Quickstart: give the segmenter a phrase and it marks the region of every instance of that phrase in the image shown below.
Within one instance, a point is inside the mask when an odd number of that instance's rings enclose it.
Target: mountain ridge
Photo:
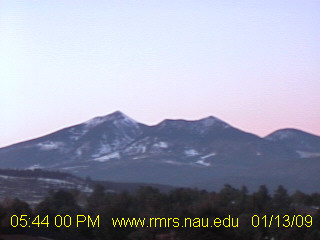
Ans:
[[[121,111],[117,110],[109,114],[101,116],[94,117],[84,122],[69,126],[67,126],[57,130],[55,130],[47,134],[45,134],[41,136],[28,139],[25,140],[0,147],[0,149],[6,148],[17,145],[17,144],[21,144],[42,138],[44,138],[52,134],[54,134],[60,132],[60,131],[69,129],[85,124],[91,125],[89,124],[94,120],[104,119],[115,114],[117,116],[121,115],[129,119],[130,119],[139,124],[148,127],[153,127],[162,125],[165,122],[171,122],[183,121],[187,122],[194,123],[209,119],[214,119],[221,122],[222,123],[228,125],[228,127],[232,127],[233,126],[220,119],[211,115],[195,120],[188,120],[179,118],[175,119],[170,118],[166,119],[163,120],[156,124],[146,125],[148,124],[141,123],[133,119],[125,114]],[[260,136],[254,133],[249,132],[238,128],[235,128],[243,132],[249,133],[258,136],[259,138],[263,138],[266,139],[271,136],[271,135],[281,131],[291,130],[296,131],[315,136],[320,138],[320,135],[315,134],[310,132],[295,128],[281,128],[277,130],[275,130],[268,134],[264,136]]]
[[[61,129],[41,137],[8,146],[0,149],[0,168],[17,168],[24,169],[39,168],[69,172],[83,177],[88,176],[103,180],[130,182],[141,182],[167,184],[186,186],[201,184],[217,178],[227,181],[230,177],[243,178],[247,177],[258,178],[257,183],[267,181],[262,165],[274,172],[274,177],[281,175],[280,179],[285,180],[287,172],[279,173],[279,167],[286,167],[294,162],[294,166],[288,168],[288,172],[299,174],[299,169],[303,168],[303,161],[320,157],[320,137],[299,130],[289,129],[279,130],[272,133],[263,138],[251,133],[240,130],[213,116],[191,121],[180,119],[166,119],[155,125],[149,126],[135,121],[118,110],[110,114],[93,118],[83,123]],[[289,138],[280,137],[288,132],[292,133]],[[315,164],[317,170],[319,163],[317,159],[314,163],[307,163],[310,165]],[[200,178],[196,173],[203,174]],[[289,165],[282,165],[285,161]],[[186,173],[189,179],[184,178]]]

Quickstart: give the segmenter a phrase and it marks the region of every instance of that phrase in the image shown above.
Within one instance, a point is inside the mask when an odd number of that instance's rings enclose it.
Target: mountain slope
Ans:
[[[264,138],[240,130],[212,116],[195,121],[179,120],[165,120],[154,126],[149,126],[139,123],[118,111],[108,115],[92,119],[84,123],[69,127],[39,138],[24,142],[0,149],[0,168],[11,168],[30,169],[39,168],[66,171],[83,177],[89,176],[94,179],[124,182],[138,182],[157,183],[181,186],[199,186],[209,189],[215,189],[228,182],[240,185],[249,185],[253,188],[261,184],[274,185],[278,182],[288,186],[294,190],[298,186],[303,186],[316,178],[315,171],[320,169],[320,162],[317,154],[320,150],[320,137],[297,130],[280,130]],[[304,163],[301,158],[306,153],[310,154]],[[317,189],[318,186],[312,186],[309,190]],[[301,179],[298,185],[296,179]]]
[[[294,129],[282,129],[274,132],[267,136],[266,135],[266,139],[271,141],[275,143],[284,145],[288,148],[292,150],[297,152],[301,158],[316,157],[320,157],[320,137],[300,130]]]
[[[97,158],[104,154],[108,154],[121,149],[133,141],[142,134],[141,125],[118,111],[103,117],[97,117],[81,124],[66,128],[45,136],[33,140],[20,143],[4,148],[0,149],[0,166],[5,168],[7,167],[30,168],[48,168],[57,167],[63,164],[76,164],[84,160],[93,159]]]

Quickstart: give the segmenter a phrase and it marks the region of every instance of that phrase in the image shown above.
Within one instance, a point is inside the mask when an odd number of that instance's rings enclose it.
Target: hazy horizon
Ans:
[[[21,1],[0,0],[0,147],[39,137],[66,127],[81,123],[97,116],[103,116],[118,110],[139,122],[152,126],[166,119],[178,119],[195,120],[210,116],[216,117],[237,128],[263,137],[278,129],[295,128],[320,136],[320,1],[310,0],[305,1],[295,0],[257,2],[251,1],[136,1],[38,1],[33,0]]]

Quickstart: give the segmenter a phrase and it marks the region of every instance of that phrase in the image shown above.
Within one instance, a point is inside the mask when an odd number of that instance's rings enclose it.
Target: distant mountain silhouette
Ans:
[[[0,168],[32,169],[39,168],[50,170],[59,170],[72,173],[84,177],[89,175],[92,179],[126,182],[140,182],[198,187],[210,190],[220,188],[223,184],[228,183],[238,186],[246,185],[251,189],[256,189],[260,184],[265,184],[272,188],[280,184],[286,186],[289,190],[320,191],[320,178],[318,173],[320,169],[320,137],[295,129],[287,129],[279,130],[263,138],[253,134],[242,131],[212,116],[195,121],[179,120],[165,120],[154,126],[149,126],[139,123],[122,113],[118,111],[108,115],[94,118],[84,123],[66,128],[42,137],[8,146],[0,149]]]

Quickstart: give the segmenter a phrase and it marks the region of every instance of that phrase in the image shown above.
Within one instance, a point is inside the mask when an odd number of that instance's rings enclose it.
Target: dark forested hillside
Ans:
[[[0,169],[0,199],[11,198],[19,198],[19,199],[27,202],[33,206],[35,204],[43,200],[43,199],[49,191],[56,191],[59,189],[76,189],[85,194],[92,192],[93,186],[98,183],[105,187],[108,192],[119,192],[123,191],[134,192],[141,186],[152,186],[157,188],[164,193],[175,188],[164,185],[156,184],[134,183],[121,183],[106,181],[97,181],[93,180],[89,177],[83,179],[70,174],[56,171],[48,171],[40,169],[29,170],[9,169]]]

